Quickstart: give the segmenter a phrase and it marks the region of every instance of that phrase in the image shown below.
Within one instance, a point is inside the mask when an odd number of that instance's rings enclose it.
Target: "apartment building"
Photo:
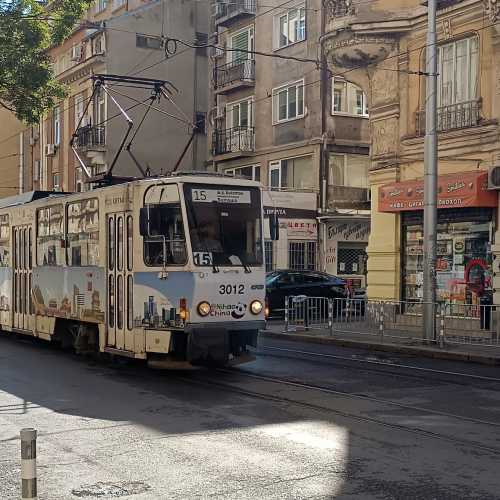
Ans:
[[[170,81],[178,90],[172,97],[178,108],[164,100],[155,103],[134,139],[131,150],[143,169],[152,175],[165,173],[173,169],[187,146],[186,152],[178,168],[189,170],[204,168],[207,157],[207,143],[204,125],[208,103],[208,56],[205,50],[180,50],[174,56],[166,58],[164,39],[177,37],[192,43],[206,39],[208,31],[208,9],[205,2],[172,0],[146,2],[115,0],[111,2],[101,0],[96,2],[80,25],[64,43],[51,49],[54,71],[58,80],[68,88],[68,95],[41,122],[39,126],[25,130],[23,154],[25,161],[25,190],[34,189],[77,191],[90,189],[88,172],[94,178],[107,174],[127,129],[127,123],[116,103],[125,110],[134,123],[129,139],[133,136],[147,108],[143,102],[150,97],[150,90],[110,85],[110,96],[102,89],[91,98],[93,89],[92,74],[101,74],[135,76]],[[112,172],[115,176],[141,176],[132,155],[123,150]],[[85,166],[81,165],[70,146],[70,141],[75,133],[74,145]],[[188,123],[197,123],[198,129],[190,143],[192,129]],[[177,121],[172,115],[182,119]]]
[[[0,198],[17,194],[22,187],[23,177],[21,169],[22,159],[19,154],[23,128],[22,124],[14,117],[10,111],[0,108],[0,177],[3,181],[0,185]]]
[[[330,0],[326,45],[329,62],[336,71],[350,71],[351,79],[370,95],[370,118],[372,135],[370,184],[372,204],[371,231],[368,248],[368,294],[370,298],[420,300],[423,294],[423,174],[426,79],[425,73],[426,52],[427,8],[418,0],[377,0],[355,3],[345,0]],[[438,301],[475,304],[485,300],[500,304],[500,235],[498,223],[498,201],[500,149],[499,131],[500,105],[499,90],[500,66],[496,63],[500,56],[499,4],[488,0],[450,0],[439,2],[437,25],[438,29],[438,213],[436,283]]]
[[[326,91],[325,130],[322,129],[320,69],[316,62],[320,56],[321,15],[322,3],[318,0],[305,1],[294,0],[283,5],[277,0],[258,3],[254,0],[216,0],[213,12],[213,30],[218,49],[212,54],[211,109],[209,113],[212,165],[218,171],[259,180],[268,190],[265,200],[266,214],[278,211],[281,224],[279,242],[266,241],[269,268],[318,269],[364,281],[365,252],[369,229],[368,175],[369,131],[367,99],[362,89],[347,77],[328,78]],[[326,150],[324,175],[321,168],[323,143]],[[307,59],[312,62],[300,62],[291,58]]]

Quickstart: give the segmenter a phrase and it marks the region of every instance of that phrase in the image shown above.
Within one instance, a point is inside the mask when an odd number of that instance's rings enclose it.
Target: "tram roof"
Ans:
[[[25,204],[41,199],[51,197],[58,197],[67,195],[68,193],[57,192],[51,191],[30,191],[24,193],[0,199],[0,208],[6,208]]]

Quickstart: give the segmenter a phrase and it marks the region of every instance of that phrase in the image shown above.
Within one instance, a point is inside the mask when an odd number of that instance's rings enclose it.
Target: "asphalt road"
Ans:
[[[232,370],[177,372],[154,372],[137,363],[110,364],[77,357],[42,343],[0,336],[0,500],[20,498],[19,429],[32,426],[39,430],[38,449],[39,498],[43,500],[128,498],[136,500],[209,498],[238,499],[420,499],[425,500],[500,499],[500,369],[492,367],[381,355],[337,347],[262,340],[256,361]]]

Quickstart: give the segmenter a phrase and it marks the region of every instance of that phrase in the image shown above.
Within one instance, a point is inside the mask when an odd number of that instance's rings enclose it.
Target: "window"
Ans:
[[[149,235],[144,237],[144,261],[147,266],[181,265],[186,263],[187,257],[185,236],[181,210],[180,205],[176,204],[157,204],[147,205],[148,210],[149,230]]]
[[[305,6],[287,9],[286,12],[275,17],[275,47],[280,48],[285,47],[294,43],[305,40],[306,36],[306,21]]]
[[[237,167],[224,170],[225,175],[231,175],[235,177],[241,177],[252,180],[260,181],[260,165],[254,165],[250,166]]]
[[[442,107],[474,100],[478,99],[478,89],[479,45],[478,36],[464,39],[445,44],[438,47],[438,106]]]
[[[53,174],[52,177],[52,181],[53,191],[59,191],[61,190],[60,183],[60,174]]]
[[[136,37],[136,46],[140,48],[152,49],[161,50],[162,48],[162,42],[160,37],[156,37],[137,34]]]
[[[97,199],[90,199],[67,204],[67,260],[69,266],[95,266],[99,265],[99,212]]]
[[[112,272],[114,269],[115,255],[115,222],[113,217],[108,218],[108,269]]]
[[[367,117],[368,115],[366,99],[365,93],[356,85],[339,78],[333,78],[332,114],[346,114]]]
[[[106,96],[101,87],[96,92],[94,99],[93,107],[94,115],[94,122],[95,126],[101,125],[106,119]]]
[[[133,221],[132,216],[127,216],[127,223],[126,227],[127,235],[127,270],[132,272],[133,262]]]
[[[102,33],[93,38],[92,41],[92,55],[100,55],[104,54],[105,50],[105,38],[103,33]]]
[[[248,51],[254,51],[254,30],[252,26],[236,33],[229,38],[231,51],[227,51],[229,62],[237,62],[249,59],[253,59],[254,55]]]
[[[273,115],[275,123],[296,119],[304,116],[304,81],[303,81],[293,83],[293,84],[278,88],[273,91]]]
[[[124,263],[124,242],[123,235],[124,237],[123,217],[118,215],[117,220],[117,270],[122,272]]]
[[[334,186],[339,186],[361,188],[368,188],[368,176],[370,160],[368,156],[363,155],[341,154],[329,154],[329,185]]]
[[[229,104],[227,106],[227,115],[229,118],[230,128],[243,128],[247,129],[251,127],[253,123],[252,108],[253,102],[251,98],[246,100]]]
[[[75,170],[75,191],[78,192],[83,192],[84,190],[83,177],[83,172],[81,167],[76,167]]]
[[[132,275],[128,275],[127,278],[127,329],[132,331],[133,325],[133,300],[134,296],[133,289],[133,279]]]
[[[316,264],[316,241],[291,241],[288,246],[289,268],[293,270],[315,270]]]
[[[60,107],[56,106],[53,110],[52,114],[53,136],[54,145],[59,145],[61,140],[61,132],[60,111]]]
[[[268,240],[266,241],[265,242],[265,268],[266,272],[271,272],[274,268],[274,253],[273,242],[272,240]]]
[[[107,0],[97,0],[96,5],[96,13],[99,13],[107,9]]]
[[[64,251],[62,243],[64,238],[63,229],[63,225],[64,213],[62,204],[49,207],[37,210],[37,264],[40,266],[48,266],[63,265],[64,255]]]
[[[312,156],[299,157],[275,161],[269,163],[269,187],[277,189],[289,188],[296,189],[314,189],[316,184],[315,174],[313,176],[313,169]]]
[[[10,264],[10,234],[9,215],[5,214],[0,216],[0,267],[8,267]]]
[[[75,130],[77,129],[78,125],[82,126],[87,125],[82,121],[81,125],[80,122],[84,112],[84,99],[82,94],[78,94],[80,95],[75,96],[74,103],[74,124]]]
[[[338,268],[338,275],[362,275],[366,274],[366,264],[367,260],[366,247],[366,243],[346,242],[338,242],[337,256]]]

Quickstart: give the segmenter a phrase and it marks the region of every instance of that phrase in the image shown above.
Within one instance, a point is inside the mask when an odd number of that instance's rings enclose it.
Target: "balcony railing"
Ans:
[[[470,127],[478,125],[480,121],[480,101],[476,100],[440,107],[437,112],[437,131],[440,132]],[[418,111],[416,114],[416,129],[417,135],[425,135],[426,127],[426,116],[425,111]]]
[[[224,26],[240,16],[253,16],[256,12],[256,0],[219,0],[216,2],[215,23]]]
[[[342,18],[344,17],[353,15],[355,12],[352,0],[325,0],[325,6],[327,18],[330,21],[334,21],[338,18]]]
[[[214,68],[214,87],[216,91],[221,91],[230,88],[234,88],[241,85],[248,86],[254,85],[255,81],[255,60],[251,59],[246,59],[233,62]]]
[[[101,148],[105,146],[105,126],[85,126],[79,128],[76,132],[75,146],[80,149],[90,149]]]
[[[224,130],[214,130],[212,140],[212,155],[221,155],[231,153],[246,153],[253,152],[255,148],[255,131],[254,127],[237,127]]]

